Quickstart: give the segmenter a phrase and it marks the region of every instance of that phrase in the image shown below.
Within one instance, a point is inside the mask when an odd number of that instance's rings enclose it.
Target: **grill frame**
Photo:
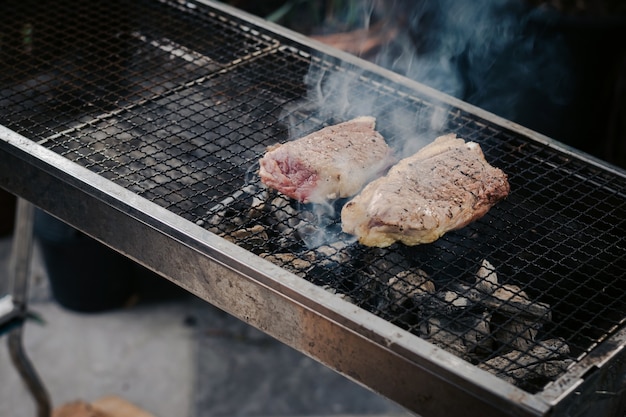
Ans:
[[[331,295],[325,291],[133,193],[6,128],[0,126],[0,152],[3,162],[0,168],[0,185],[174,282],[211,303],[312,357],[352,379],[414,411],[426,416],[459,414],[477,405],[482,415],[540,415],[566,413],[579,406],[581,397],[587,401],[599,397],[598,391],[620,392],[619,378],[610,378],[624,370],[625,329],[616,332],[543,392],[532,395],[497,378],[349,303]],[[309,51],[320,53],[324,58],[348,63],[393,82],[410,92],[416,92],[469,113],[619,177],[626,178],[626,172],[585,155],[543,136],[378,67],[221,4],[201,1],[219,12],[232,15]],[[275,50],[271,47],[250,58],[254,59]]]

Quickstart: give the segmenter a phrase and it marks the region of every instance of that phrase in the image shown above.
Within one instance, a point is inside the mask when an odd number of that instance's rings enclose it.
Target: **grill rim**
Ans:
[[[26,168],[31,168],[58,181],[57,187],[73,186],[76,193],[85,193],[100,210],[124,213],[137,222],[149,225],[165,235],[186,244],[192,244],[192,248],[222,267],[234,269],[227,261],[237,263],[242,259],[236,259],[230,255],[212,256],[211,252],[228,243],[220,237],[207,239],[207,231],[112,183],[66,159],[35,145],[28,139],[2,127],[0,135],[7,143],[2,143],[2,152],[12,157]],[[460,109],[537,142],[608,172],[626,178],[626,171],[583,153],[547,137],[425,86],[350,55],[333,49],[276,25],[264,21],[226,5],[205,0],[197,1],[274,33],[291,43],[298,43],[310,51],[312,57],[319,53],[325,58],[330,57],[338,62],[345,62],[395,82],[398,86]],[[572,384],[551,391],[551,397],[544,397],[543,393],[532,395],[508,384],[488,373],[458,364],[459,358],[445,351],[437,352],[436,358],[441,357],[441,361],[436,361],[419,348],[417,353],[409,343],[402,343],[392,337],[376,341],[382,348],[389,343],[399,351],[390,350],[398,354],[413,354],[426,361],[421,364],[427,368],[431,365],[443,372],[435,376],[451,378],[460,390],[473,391],[478,395],[489,394],[488,403],[504,410],[510,406],[511,398],[516,398],[514,403],[519,412],[542,415],[547,411],[547,405],[574,388]],[[130,250],[124,250],[110,242],[118,240],[101,230],[93,230],[87,219],[74,219],[71,209],[45,196],[41,197],[28,189],[31,184],[24,178],[12,183],[7,170],[8,190],[24,197],[86,233],[143,264],[140,254],[132,254]],[[310,302],[327,314],[333,312],[339,315],[328,320],[348,319],[353,315],[354,305],[327,296],[316,285],[297,284],[298,291],[284,297],[296,303]],[[261,267],[246,266],[247,273],[239,272],[246,278],[269,290],[280,292],[296,290],[271,276],[275,272],[288,281],[300,278],[238,247],[244,258],[251,256]],[[343,323],[339,320],[339,325],[348,327],[349,331],[364,332],[365,337],[377,336],[382,338],[381,333],[372,330],[365,319]],[[557,381],[582,379],[588,368],[569,371]],[[625,342],[620,332],[601,344]],[[450,364],[461,367],[463,371],[459,373],[459,368],[447,369]],[[318,303],[325,299],[333,300],[327,305]],[[178,237],[180,230],[187,230],[188,234]],[[366,318],[381,320],[367,312]],[[396,333],[401,330],[394,326],[384,332],[392,330]],[[411,335],[415,339],[432,347],[429,343]],[[311,298],[310,294],[319,295],[321,299]],[[359,319],[365,311],[357,311]],[[357,329],[349,328],[348,324],[355,325]],[[145,265],[154,269],[154,265]]]

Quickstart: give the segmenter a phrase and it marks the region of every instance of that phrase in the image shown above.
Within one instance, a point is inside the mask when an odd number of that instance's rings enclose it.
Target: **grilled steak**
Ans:
[[[306,203],[324,203],[331,199],[349,197],[357,194],[367,182],[380,175],[394,162],[391,151],[384,139],[375,129],[375,118],[363,116],[343,123],[327,127],[296,140],[270,147],[260,161],[259,175],[263,183],[287,196]]]
[[[387,175],[371,182],[353,199],[344,206],[341,214],[343,231],[358,236],[360,243],[369,246],[385,247],[399,241],[407,245],[413,245],[433,242],[448,231],[458,229],[483,216],[497,202],[508,195],[510,187],[506,175],[499,169],[493,167],[486,161],[479,145],[473,142],[466,142],[452,134],[438,138],[415,154],[400,161],[390,169]]]

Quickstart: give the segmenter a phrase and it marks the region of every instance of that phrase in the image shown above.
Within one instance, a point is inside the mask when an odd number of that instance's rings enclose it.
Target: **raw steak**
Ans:
[[[433,242],[448,231],[458,229],[483,216],[495,204],[509,194],[510,187],[506,175],[500,169],[492,167],[485,159],[478,143],[464,141],[450,134],[438,138],[415,154],[400,161],[390,169],[387,175],[371,182],[353,199],[344,206],[341,214],[343,231],[357,236],[360,243],[369,246],[384,247],[399,241],[407,245],[414,245]]]
[[[364,116],[342,123],[327,127],[296,140],[270,147],[260,161],[259,175],[263,183],[287,196],[305,203],[323,203],[329,200],[353,196],[361,190],[364,185],[372,179],[379,176],[394,162],[391,150],[383,138],[375,129],[375,117]]]

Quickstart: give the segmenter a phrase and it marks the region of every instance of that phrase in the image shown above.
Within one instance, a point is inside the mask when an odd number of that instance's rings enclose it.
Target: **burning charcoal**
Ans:
[[[315,246],[318,241],[319,241],[318,237],[323,231],[317,226],[311,223],[305,221],[301,221],[296,228],[297,234],[307,247]]]
[[[298,218],[298,211],[292,207],[290,201],[286,198],[282,196],[278,196],[272,200],[270,204],[273,212],[276,219],[280,224],[279,229],[281,232],[280,227],[285,228],[294,228],[301,222]]]
[[[446,291],[442,293],[443,295],[443,300],[446,305],[454,309],[467,308],[471,303],[469,299],[463,296],[459,293],[454,291]]]
[[[467,358],[469,353],[461,338],[457,333],[450,330],[449,320],[443,318],[431,317],[422,328],[422,331],[425,331],[422,337],[437,346],[462,358]]]
[[[221,235],[242,228],[248,220],[245,216],[241,216],[241,213],[245,213],[245,210],[239,210],[238,208],[230,207],[226,207],[224,203],[219,203],[207,211],[206,216],[206,222],[208,225],[210,230],[215,233]],[[222,201],[232,199],[232,196]],[[204,219],[200,223],[205,224]]]
[[[506,284],[499,284],[497,275],[493,266],[489,261],[483,260],[481,266],[476,274],[476,289],[485,295],[482,299],[473,291],[469,291],[470,297],[475,297],[477,301],[494,310],[492,322],[495,329],[494,336],[495,341],[512,349],[525,351],[534,345],[538,331],[546,321],[551,319],[550,307],[546,304],[533,301],[518,286]]]
[[[208,218],[208,224],[211,226],[218,227],[218,230],[227,232],[241,227],[245,223],[245,219],[244,219],[236,214],[239,214],[231,209],[226,209],[216,212]]]
[[[395,251],[393,251],[383,248],[374,248],[367,254],[372,256],[367,270],[370,274],[381,282],[386,284],[389,280],[391,278],[405,271],[411,270],[412,266],[406,256]]]
[[[551,318],[550,306],[544,303],[533,301],[526,297],[519,295],[519,291],[516,291],[514,286],[504,285],[492,293],[488,293],[464,286],[466,289],[462,294],[473,302],[481,304],[488,308],[503,314],[524,316],[525,317],[539,319],[543,321],[549,321]]]
[[[495,290],[492,295],[499,300],[506,302],[512,302],[522,304],[531,304],[532,302],[526,294],[519,286],[505,284]]]
[[[347,250],[349,246],[343,242],[335,242],[330,244],[320,246],[314,250],[310,250],[303,254],[303,258],[304,258],[313,262],[317,262],[323,264],[331,264],[346,265],[351,261],[351,257]]]
[[[515,350],[526,351],[535,344],[535,339],[539,330],[545,322],[551,319],[550,307],[546,304],[532,301],[522,289],[515,285],[499,284],[497,275],[493,266],[489,261],[483,260],[479,269],[476,274],[476,289],[486,296],[481,299],[474,291],[469,293],[471,297],[475,297],[477,301],[494,310],[492,321],[494,328],[494,341]]]
[[[266,231],[265,233],[265,228],[261,225],[256,225],[250,228],[241,229],[234,231],[229,235],[236,239],[241,240],[246,239],[252,237],[258,237],[267,240],[268,238]]]
[[[470,353],[479,355],[480,357],[493,351],[493,339],[491,336],[491,313],[484,311],[480,318],[472,328],[468,331],[464,337],[465,343]]]
[[[434,283],[430,281],[428,275],[421,268],[414,271],[402,271],[395,276],[389,279],[388,297],[395,305],[402,305],[422,298],[426,295],[435,293],[435,288]]]
[[[332,257],[337,255],[343,252],[343,251],[348,245],[343,242],[337,242],[326,245],[323,245],[315,249],[316,252],[323,256],[328,257]]]
[[[338,296],[340,298],[351,303],[354,303],[350,296],[347,295],[339,292],[334,288],[328,285],[323,285],[322,288],[327,291]]]
[[[283,196],[279,195],[271,200],[269,207],[273,215],[274,222],[271,223],[276,231],[279,233],[278,239],[276,242],[279,248],[285,249],[292,248],[295,250],[303,244],[298,232],[298,229],[303,223],[299,217],[300,213],[292,206],[290,201]]]
[[[538,318],[547,321],[551,320],[551,313],[549,305],[537,301],[533,301],[517,286],[500,284],[494,267],[489,261],[483,260],[480,267],[475,276],[476,282],[474,288],[467,288],[463,294],[474,302],[480,303],[491,309],[498,310],[502,313]]]
[[[310,249],[304,252],[300,255],[304,260],[308,261],[312,264],[312,268],[308,270],[310,281],[318,285],[329,285],[342,291],[350,292],[358,282],[361,283],[359,274],[355,274],[352,265],[352,260],[350,252],[350,246],[344,242],[333,242],[333,243],[322,245],[314,249]]]
[[[314,248],[319,246],[329,240],[328,228],[334,221],[334,208],[317,205],[299,205],[294,208],[294,201],[282,195],[278,195],[269,203],[269,209],[273,215],[275,229],[282,235],[287,235],[289,240],[297,237],[300,243],[309,248]]]
[[[288,238],[292,236],[297,236],[300,241],[305,243],[305,245],[311,247],[319,240],[318,236],[323,233],[323,228],[317,225],[315,216],[310,212],[303,210],[298,210],[291,205],[291,201],[282,196],[278,196],[271,201],[271,206],[273,210],[274,216],[277,221],[276,230],[282,235]]]
[[[252,198],[251,205],[247,213],[247,218],[253,219],[261,217],[266,208],[266,202],[268,198],[268,194],[266,190],[262,190],[260,193],[254,194]]]
[[[434,294],[434,296],[428,298],[426,308],[434,314],[440,316],[458,315],[461,310],[464,310],[476,304],[473,299],[472,301],[464,295],[468,288],[468,287],[460,285],[458,289],[441,291]]]
[[[485,310],[481,311],[476,309],[477,304],[463,295],[468,288],[462,286],[455,290],[447,290],[436,293],[434,297],[429,298],[428,308],[424,311],[422,315],[430,314],[421,328],[425,332],[424,337],[433,343],[465,359],[470,360],[483,356],[491,352],[493,347],[493,339],[490,334],[491,330],[490,322],[491,318],[491,312]]]
[[[241,225],[246,221],[240,217],[230,216],[228,214],[245,212],[247,207],[242,207],[241,210],[232,208],[233,205],[244,205],[246,198],[250,195],[254,195],[257,191],[257,187],[253,184],[249,184],[238,190],[237,190],[207,210],[206,214],[209,224],[214,225],[222,224],[226,219],[231,223]]]
[[[479,314],[466,314],[462,316],[454,318],[444,316],[436,317],[430,317],[421,329],[426,331],[423,337],[432,343],[464,359],[469,360],[475,359],[478,356],[483,356],[487,353],[492,351],[492,340],[490,337],[490,315],[487,311]]]
[[[315,253],[316,252],[338,263],[345,263],[349,262],[351,258],[347,250],[350,246],[344,242],[334,242],[334,243],[323,245],[315,249]]]
[[[481,291],[488,293],[493,293],[498,286],[498,277],[492,264],[488,261],[485,258],[482,262],[480,267],[475,276],[476,278],[476,288]]]
[[[334,224],[334,212],[332,207],[327,207],[316,205],[300,212],[300,217],[301,221],[297,227],[297,234],[305,245],[310,248],[315,248],[336,240],[338,226]]]
[[[293,234],[283,233],[276,237],[273,237],[272,242],[275,250],[286,251],[290,251],[297,252],[302,249],[302,244],[299,238]]]
[[[497,342],[513,349],[526,350],[535,344],[536,335],[543,324],[551,319],[551,313],[548,305],[532,301],[519,287],[507,284],[496,289],[486,303],[494,308],[493,323],[495,327],[494,337]]]
[[[261,248],[265,246],[269,239],[264,227],[261,225],[256,225],[252,227],[235,230],[228,234],[222,235],[225,239],[237,244],[249,250]]]
[[[514,349],[525,351],[535,344],[535,338],[539,330],[543,324],[543,320],[538,321],[535,319],[516,315],[508,317],[500,317],[500,314],[494,314],[494,323],[498,322],[502,322],[494,333],[494,337],[497,342]],[[526,295],[519,287],[511,285],[505,285],[494,292],[494,297],[507,301],[512,300],[519,303],[532,303]]]
[[[393,277],[389,279],[383,290],[385,295],[379,302],[379,310],[386,313],[388,309],[392,316],[402,321],[409,323],[420,322],[420,311],[425,301],[435,292],[435,288],[434,284],[422,269],[408,271],[402,271]]]
[[[486,370],[507,381],[514,384],[518,384],[526,380],[542,378],[553,378],[565,370],[573,361],[564,357],[569,354],[569,346],[561,339],[551,339],[537,343],[534,348],[526,352],[515,350],[488,360],[478,365],[482,369]]]
[[[264,254],[266,253],[258,255],[261,257],[290,271],[297,275],[301,277],[305,277],[307,270],[313,266],[309,261],[301,259],[290,253]]]

